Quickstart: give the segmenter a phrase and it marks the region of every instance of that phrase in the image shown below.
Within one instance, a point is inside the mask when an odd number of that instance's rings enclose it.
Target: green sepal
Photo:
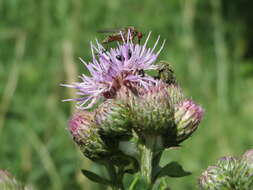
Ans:
[[[134,174],[134,173],[138,172],[139,168],[139,164],[137,160],[135,158],[128,156],[129,161],[129,165],[127,166],[126,167],[124,171],[125,173]]]
[[[153,172],[151,173],[153,173],[152,176],[152,180],[155,181],[156,179],[155,180],[155,176],[161,169],[161,167],[159,165],[161,159],[162,153],[162,151],[161,151],[157,153],[154,157],[152,161]]]
[[[82,174],[90,180],[96,183],[107,185],[112,185],[113,183],[109,180],[102,177],[97,174],[87,170],[82,169],[81,172],[82,170]]]
[[[170,163],[159,169],[155,175],[154,174],[154,178],[153,182],[154,181],[158,178],[167,176],[170,177],[184,177],[192,174],[190,173],[192,172],[189,172],[185,171],[181,165],[179,163],[175,162],[170,162]]]
[[[159,165],[163,151],[159,151],[158,154],[157,152],[153,159],[152,163],[152,167],[159,166]]]

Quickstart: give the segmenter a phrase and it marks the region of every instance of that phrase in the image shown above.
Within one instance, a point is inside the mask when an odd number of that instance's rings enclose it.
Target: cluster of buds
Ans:
[[[215,189],[229,190],[233,189],[234,190],[248,190],[253,189],[253,150],[250,150],[246,152],[240,157],[236,158],[237,157],[228,156],[220,158],[215,165],[211,166],[208,167],[202,174],[199,179],[199,185],[201,189],[206,190],[217,190]]]
[[[78,104],[77,109],[69,123],[69,130],[74,140],[85,156],[94,161],[103,162],[109,162],[117,166],[121,165],[125,166],[140,160],[135,155],[139,143],[147,143],[151,138],[155,140],[157,150],[152,151],[162,151],[169,147],[176,146],[191,136],[198,127],[203,115],[203,109],[192,101],[184,96],[181,89],[177,83],[174,74],[169,65],[165,66],[166,62],[157,62],[157,59],[164,45],[164,41],[158,51],[155,50],[159,42],[159,37],[153,47],[148,49],[147,45],[150,33],[143,45],[137,44],[132,42],[130,32],[126,41],[122,36],[123,44],[118,43],[118,47],[107,50],[99,43],[97,42],[96,46],[91,43],[92,55],[93,58],[92,63],[87,63],[81,59],[91,74],[91,76],[81,75],[82,81],[68,85],[64,85],[78,90],[77,94],[82,96],[79,98],[65,100],[67,101],[74,100]],[[147,74],[149,70],[157,70],[158,76],[152,76]],[[132,151],[122,149],[127,143]]]
[[[19,182],[8,172],[4,170],[0,170],[0,189],[3,190],[32,190],[34,189],[30,186],[25,186],[23,185]]]

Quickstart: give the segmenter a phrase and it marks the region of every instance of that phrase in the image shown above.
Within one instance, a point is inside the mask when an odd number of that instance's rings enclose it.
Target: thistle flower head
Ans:
[[[253,167],[253,149],[251,149],[247,151],[243,154],[242,159],[246,161],[251,167],[252,169]]]
[[[209,166],[202,174],[199,178],[199,180],[198,180],[200,188],[204,190],[212,190],[221,189],[222,186],[223,188],[223,184],[226,184],[226,178],[223,174],[223,173],[222,169],[216,166]]]
[[[14,177],[8,172],[4,170],[0,170],[0,183],[6,182],[5,181],[10,179],[14,179]]]
[[[176,105],[175,108],[175,112],[174,116],[175,122],[177,129],[177,142],[179,143],[181,142],[190,136],[197,128],[199,124],[202,119],[203,115],[204,112],[202,108],[196,104],[191,100],[184,100]]]
[[[23,185],[16,180],[10,173],[4,170],[0,170],[0,189],[9,190],[7,189],[14,190],[22,190],[24,189]]]
[[[213,190],[220,189],[229,190],[233,189],[238,190],[249,190],[253,188],[253,172],[252,168],[248,165],[247,160],[247,158],[245,161],[245,156],[244,154],[241,158],[237,158],[232,156],[226,156],[219,159],[218,160],[214,166],[212,166],[208,167],[206,171],[204,171],[199,179],[199,186],[204,190]]]
[[[78,112],[74,114],[74,115],[69,122],[69,130],[74,140],[77,144],[80,144],[85,143],[86,140],[89,135],[89,131],[93,129],[92,128],[94,124],[92,120],[93,120],[93,114],[89,112],[85,112],[85,111],[83,112]]]
[[[92,160],[100,160],[110,156],[111,155],[111,151],[101,138],[98,132],[98,127],[95,125],[94,120],[94,113],[85,111],[81,111],[76,113],[75,113],[71,120],[69,122],[69,130],[72,136],[74,141],[76,142],[84,155]]]
[[[240,161],[245,164],[249,171],[248,170],[249,175],[253,176],[253,149],[249,149],[251,150],[247,150],[241,157],[241,160]],[[253,183],[253,179],[252,182]],[[251,185],[253,186],[253,184]]]
[[[156,69],[156,65],[153,65],[161,51],[164,45],[164,42],[160,49],[155,52],[156,47],[159,41],[159,36],[156,42],[152,49],[147,47],[147,43],[150,36],[150,32],[149,34],[144,44],[145,45],[136,44],[131,41],[131,33],[129,32],[126,42],[122,36],[123,43],[118,45],[116,48],[112,48],[108,51],[100,44],[97,41],[95,45],[91,43],[92,58],[92,63],[87,63],[81,59],[83,63],[90,72],[91,76],[82,75],[81,78],[82,82],[77,82],[70,85],[62,85],[64,86],[74,88],[78,90],[77,94],[83,97],[72,99],[68,99],[64,101],[68,101],[75,100],[81,109],[86,109],[91,108],[102,96],[106,99],[114,98],[116,96],[117,92],[122,86],[126,86],[129,88],[134,88],[140,86],[146,88],[148,88],[154,81],[153,77],[145,76],[140,72],[147,70]]]
[[[238,166],[239,163],[237,158],[230,156],[225,156],[218,159],[218,160],[214,166],[209,166],[202,174],[199,179],[199,186],[204,190],[214,190],[219,189],[230,190],[232,186],[233,187],[238,186],[236,185],[240,179],[236,178],[238,177],[237,173],[241,175],[243,175],[243,173]]]
[[[117,107],[115,111],[113,106],[110,110],[110,102],[108,105],[104,105],[99,109],[104,109],[101,113],[97,112],[97,113],[90,112],[83,110],[76,113],[72,118],[69,123],[69,129],[72,136],[74,140],[77,144],[84,155],[88,158],[94,161],[106,161],[118,166],[126,166],[132,163],[133,159],[129,156],[125,155],[122,151],[119,150],[119,142],[121,138],[117,138],[128,134],[127,129],[123,128],[125,126],[125,122],[121,123],[120,116],[116,113]],[[115,117],[119,119],[117,123],[110,122],[110,119]],[[110,126],[114,124],[116,126]],[[119,129],[116,128],[119,127]]]

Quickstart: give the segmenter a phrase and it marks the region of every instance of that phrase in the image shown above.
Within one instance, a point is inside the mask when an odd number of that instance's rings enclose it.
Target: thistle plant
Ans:
[[[190,175],[190,172],[186,172],[181,165],[176,162],[169,163],[162,168],[159,164],[162,153],[172,147],[180,146],[182,142],[190,137],[195,132],[199,125],[203,115],[203,109],[198,105],[184,95],[169,64],[163,61],[158,62],[158,57],[164,46],[165,41],[159,46],[160,38],[159,36],[154,45],[149,49],[148,42],[151,35],[150,32],[143,44],[133,42],[130,31],[126,40],[122,35],[122,43],[118,43],[116,48],[105,49],[97,40],[95,45],[91,42],[92,62],[88,63],[81,59],[82,62],[90,73],[90,76],[84,75],[80,75],[81,81],[71,84],[64,84],[64,86],[76,89],[80,98],[68,99],[64,101],[76,101],[77,105],[76,110],[69,123],[69,130],[74,140],[84,155],[93,161],[106,167],[110,178],[108,179],[104,177],[87,170],[82,170],[83,174],[91,180],[98,183],[109,185],[113,189],[159,189],[159,179],[163,177],[181,177]],[[133,182],[128,186],[124,183],[124,175],[128,173],[133,174]],[[154,76],[148,74],[151,69],[157,71],[158,75]]]
[[[0,170],[0,189],[3,190],[32,190],[34,189],[30,186],[26,186],[21,183],[14,178],[10,173],[5,170]]]
[[[225,157],[220,158],[213,166],[209,166],[202,174],[199,179],[199,185],[201,189],[206,190],[249,190],[253,189],[253,150],[251,149],[243,154],[242,156],[238,157],[227,156]]]

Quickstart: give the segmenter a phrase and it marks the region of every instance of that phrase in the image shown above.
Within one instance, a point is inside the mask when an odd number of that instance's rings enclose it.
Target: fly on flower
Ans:
[[[163,81],[168,84],[174,84],[176,83],[176,79],[173,68],[171,66],[168,62],[164,61],[160,61],[159,63],[158,61],[158,75],[159,76],[155,77]]]
[[[110,35],[105,38],[102,42],[104,44],[105,44],[116,41],[126,41],[128,37],[129,32],[130,34],[131,40],[135,39],[137,37],[139,43],[143,36],[143,33],[139,31],[133,26],[128,26],[130,27],[124,27],[119,29],[115,29],[101,30],[97,32],[104,33],[111,33]]]

